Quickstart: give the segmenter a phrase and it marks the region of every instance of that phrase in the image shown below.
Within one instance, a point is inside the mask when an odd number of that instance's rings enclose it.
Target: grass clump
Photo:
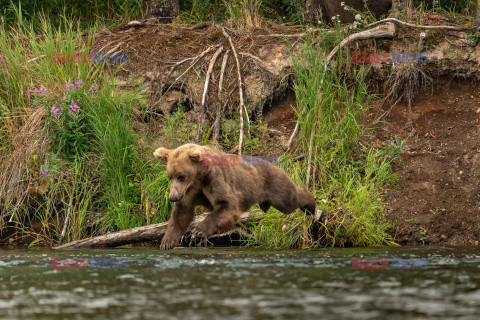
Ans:
[[[389,242],[388,235],[389,225],[385,220],[381,196],[387,186],[396,181],[390,166],[397,154],[388,143],[378,149],[373,144],[373,129],[379,120],[372,113],[369,103],[373,97],[369,94],[365,79],[366,72],[362,69],[355,72],[353,81],[341,76],[335,65],[331,65],[325,72],[324,61],[329,49],[314,44],[312,39],[307,39],[301,50],[293,56],[294,75],[296,79],[294,86],[297,102],[297,112],[300,123],[299,143],[291,155],[304,154],[300,160],[294,161],[290,155],[284,156],[280,164],[292,177],[298,183],[307,182],[309,188],[317,198],[318,213],[321,217],[319,221],[315,221],[314,217],[307,217],[300,211],[288,216],[272,210],[258,223],[253,226],[251,243],[265,245],[271,247],[304,247],[333,245],[348,246],[382,245]]]

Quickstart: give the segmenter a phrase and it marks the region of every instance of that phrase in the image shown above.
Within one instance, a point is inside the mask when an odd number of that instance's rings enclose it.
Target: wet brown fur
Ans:
[[[286,214],[290,213],[299,208],[309,213],[315,213],[315,198],[303,187],[298,187],[292,182],[284,171],[272,164],[259,166],[243,165],[240,156],[225,154],[210,146],[201,146],[194,144],[186,144],[174,150],[160,148],[155,151],[154,156],[167,162],[167,170],[171,183],[170,198],[174,203],[166,233],[161,244],[161,249],[170,249],[178,245],[194,216],[194,208],[201,205],[212,212],[192,231],[193,236],[205,237],[233,229],[240,215],[254,205],[259,204],[262,210],[266,211],[271,206]],[[205,166],[205,155],[224,160],[216,165]]]

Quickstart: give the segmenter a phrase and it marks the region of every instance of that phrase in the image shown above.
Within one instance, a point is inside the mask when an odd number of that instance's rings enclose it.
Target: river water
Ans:
[[[69,251],[40,250],[0,250],[0,319],[250,319],[476,319],[480,319],[480,248],[414,247],[383,247],[379,248],[364,248],[269,251],[252,248],[175,249],[167,252],[152,248]]]

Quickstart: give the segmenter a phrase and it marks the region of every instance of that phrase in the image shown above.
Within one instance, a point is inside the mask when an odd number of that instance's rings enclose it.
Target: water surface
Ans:
[[[237,319],[480,319],[480,248],[415,247],[411,248],[387,248],[330,249],[275,251],[239,248],[179,249],[167,252],[152,248],[70,251],[38,250],[0,250],[0,319]],[[391,259],[387,269],[352,269],[352,256],[367,259]],[[422,269],[392,269],[391,260],[400,258],[426,262]],[[82,260],[72,269],[57,269],[63,259],[88,259],[89,264],[82,269]]]

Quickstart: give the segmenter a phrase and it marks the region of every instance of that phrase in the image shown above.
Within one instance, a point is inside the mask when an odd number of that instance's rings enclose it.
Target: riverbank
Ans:
[[[478,87],[480,54],[478,43],[468,39],[468,31],[436,30],[427,32],[423,47],[419,49],[419,29],[388,23],[395,32],[379,38],[360,41],[344,47],[329,63],[328,72],[324,72],[325,58],[344,38],[359,31],[337,26],[329,30],[306,31],[303,27],[270,23],[248,30],[216,25],[159,24],[146,19],[109,29],[78,33],[72,27],[61,33],[50,30],[47,23],[40,34],[26,27],[17,35],[5,32],[0,44],[3,61],[2,80],[0,205],[2,220],[0,235],[4,245],[26,244],[50,246],[99,234],[166,221],[169,215],[168,180],[163,166],[155,162],[151,155],[156,146],[175,147],[189,141],[214,144],[226,151],[262,156],[280,156],[279,163],[298,184],[306,185],[317,197],[318,217],[305,217],[298,213],[286,217],[273,210],[263,219],[247,229],[247,244],[273,247],[358,246],[393,244],[430,244],[479,245],[477,153],[479,140],[477,119],[480,99]],[[425,25],[451,24],[460,28],[467,18],[434,17],[424,12],[418,18]],[[422,61],[401,61],[390,52],[422,52]],[[300,114],[300,133],[288,152],[288,141],[297,121]],[[239,70],[244,84],[243,97],[239,90]],[[239,106],[244,99],[245,105],[241,122]],[[93,51],[96,58],[88,59]],[[224,75],[223,86],[218,83]]]

